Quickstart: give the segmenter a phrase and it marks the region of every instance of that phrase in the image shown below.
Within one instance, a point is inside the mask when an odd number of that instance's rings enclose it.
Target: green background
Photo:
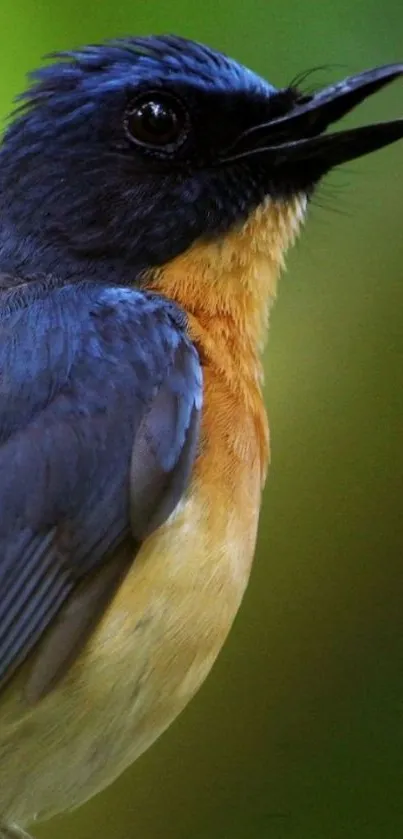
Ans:
[[[263,504],[258,551],[249,590],[229,640],[210,678],[184,714],[149,752],[110,788],[84,807],[37,830],[37,837],[140,839],[349,839],[353,837],[403,839],[403,634],[402,619],[403,331],[403,143],[334,173],[318,193],[306,231],[291,256],[273,317],[267,353],[267,398],[272,430],[272,465]],[[0,10],[1,50],[0,107],[6,115],[13,95],[23,87],[25,72],[39,63],[42,53],[120,34],[173,31],[205,41],[228,52],[281,86],[302,70],[317,65],[333,65],[316,77],[322,83],[375,64],[403,59],[403,7],[400,0],[330,0],[295,2],[260,0],[106,0],[52,3],[41,0],[3,0]],[[360,108],[360,120],[403,115],[403,80]]]

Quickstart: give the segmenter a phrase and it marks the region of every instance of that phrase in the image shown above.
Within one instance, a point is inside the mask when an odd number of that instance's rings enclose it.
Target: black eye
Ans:
[[[155,150],[167,151],[174,150],[183,143],[187,136],[189,129],[189,116],[183,104],[174,95],[159,91],[145,93],[130,104],[125,119],[125,130],[131,141],[141,146]]]

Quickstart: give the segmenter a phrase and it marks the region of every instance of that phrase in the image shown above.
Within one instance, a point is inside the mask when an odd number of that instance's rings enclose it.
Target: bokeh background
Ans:
[[[249,589],[229,641],[208,681],[184,714],[152,749],[112,787],[75,813],[36,829],[39,839],[132,839],[381,839],[403,838],[403,528],[402,505],[403,449],[403,143],[342,169],[327,180],[311,210],[308,229],[291,256],[272,321],[266,361],[268,405],[272,431],[272,465],[263,504],[258,551]],[[85,0],[15,0],[0,5],[1,52],[0,109],[5,116],[28,71],[49,51],[121,34],[172,31],[205,41],[228,52],[281,86],[302,70],[319,65],[331,65],[313,78],[320,84],[374,64],[403,60],[403,7],[400,0],[304,0],[303,4],[276,0]],[[403,115],[403,80],[360,109],[361,120]]]

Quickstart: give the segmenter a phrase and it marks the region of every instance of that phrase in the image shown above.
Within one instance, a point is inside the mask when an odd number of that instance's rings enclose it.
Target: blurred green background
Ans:
[[[209,680],[184,714],[148,753],[109,789],[77,812],[36,829],[41,839],[104,839],[349,839],[353,837],[403,839],[403,628],[402,624],[403,556],[402,478],[403,474],[403,143],[336,172],[319,191],[305,234],[291,256],[273,317],[267,355],[267,402],[271,419],[273,456],[262,512],[259,544],[251,583],[233,632]],[[43,53],[119,34],[174,31],[220,47],[282,86],[300,71],[316,65],[332,65],[316,77],[319,84],[378,63],[403,60],[403,7],[400,0],[325,0],[296,3],[273,0],[123,0],[71,1],[16,0],[1,5],[2,69],[0,80],[0,107],[4,116],[24,82],[24,72],[38,64]],[[381,119],[403,114],[403,81],[360,108],[359,119]]]

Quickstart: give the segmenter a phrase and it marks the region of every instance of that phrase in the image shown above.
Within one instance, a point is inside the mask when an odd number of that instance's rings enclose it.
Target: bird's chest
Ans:
[[[93,637],[60,686],[27,715],[9,707],[11,727],[0,747],[0,766],[4,766],[8,778],[13,778],[13,788],[0,776],[0,813],[7,810],[10,818],[24,824],[36,813],[43,816],[75,806],[108,784],[161,734],[187,703],[207,676],[226,638],[246,588],[255,545],[261,492],[260,441],[246,417],[221,415],[219,403],[207,402],[201,453],[195,467],[190,491],[164,526],[146,541]],[[237,424],[247,432],[233,439]],[[24,763],[18,757],[20,742],[24,753]],[[208,427],[214,416],[214,432]]]
[[[234,432],[235,418],[228,427],[216,411],[214,435],[209,435],[208,416],[204,424],[201,452],[195,468],[190,491],[167,522],[144,545],[88,649],[88,661],[83,664],[91,678],[88,689],[92,704],[100,709],[99,721],[94,728],[94,739],[102,738],[105,727],[114,733],[110,741],[113,754],[109,770],[116,774],[150,745],[180,712],[204,681],[225,641],[242,599],[248,581],[255,547],[261,495],[260,443],[246,427],[249,441],[241,455],[234,455],[233,441],[229,446],[230,434]],[[105,704],[105,683],[111,684],[111,688]]]

